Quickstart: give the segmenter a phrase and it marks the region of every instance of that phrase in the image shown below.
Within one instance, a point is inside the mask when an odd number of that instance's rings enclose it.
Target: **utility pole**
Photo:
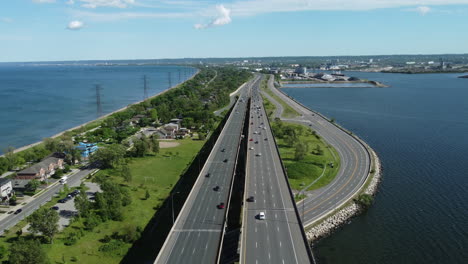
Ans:
[[[178,71],[179,83],[181,83],[181,71],[179,68]]]
[[[168,86],[169,90],[172,86],[171,73],[171,72],[168,72],[168,82],[169,88]]]
[[[98,83],[96,86],[95,84],[96,98],[97,114],[98,117],[102,116],[102,109],[101,96],[100,92],[102,89],[102,88]]]
[[[144,99],[145,101],[148,97],[148,88],[147,81],[147,77],[145,74],[143,77],[144,93]]]

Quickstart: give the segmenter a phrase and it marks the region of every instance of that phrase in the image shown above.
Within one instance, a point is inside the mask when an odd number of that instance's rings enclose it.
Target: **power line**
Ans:
[[[98,117],[102,116],[102,107],[101,96],[100,92],[103,88],[98,84],[96,86],[95,84],[96,98],[97,114]]]
[[[172,83],[171,72],[168,72],[168,82],[169,88],[168,86],[169,90],[172,86]]]
[[[143,77],[144,93],[144,99],[145,101],[148,97],[148,90],[147,77],[145,74]]]

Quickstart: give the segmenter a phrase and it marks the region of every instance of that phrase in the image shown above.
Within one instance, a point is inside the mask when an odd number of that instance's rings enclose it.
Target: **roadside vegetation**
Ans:
[[[325,143],[323,139],[314,131],[303,125],[295,124],[284,122],[276,118],[272,123],[272,127],[279,149],[281,158],[286,168],[291,188],[295,190],[303,190],[301,189],[312,190],[317,189],[327,185],[333,180],[339,170],[340,162],[338,153],[332,147]]]
[[[261,85],[261,89],[269,95],[275,100],[282,105],[283,109],[282,117],[287,118],[293,118],[301,115],[288,104],[281,99],[272,91],[267,87],[268,78],[266,78],[262,81]]]
[[[12,264],[17,263],[119,263],[135,241],[139,239],[147,224],[167,198],[172,189],[205,143],[205,139],[215,128],[223,118],[214,116],[213,111],[229,103],[229,94],[252,76],[249,72],[231,68],[203,69],[191,80],[161,95],[94,122],[85,128],[70,131],[57,138],[45,140],[38,148],[48,152],[65,151],[71,160],[75,159],[71,150],[74,142],[85,139],[100,144],[100,148],[92,157],[91,161],[101,166],[101,170],[87,180],[98,183],[102,191],[96,194],[94,200],[89,200],[84,189],[74,199],[77,215],[72,218],[70,225],[60,232],[58,230],[58,213],[50,208],[59,198],[55,198],[0,237],[0,260],[5,260]],[[161,148],[157,137],[149,137],[133,138],[131,145],[127,139],[142,127],[152,124],[164,124],[173,118],[183,118],[182,125],[195,131],[199,136],[177,140],[178,145],[170,148]],[[26,162],[25,154],[32,150],[29,149],[18,153],[8,152],[7,157],[0,159],[1,162],[7,161],[9,167],[21,166],[22,160],[12,163],[10,159],[23,158]],[[130,124],[130,119],[140,116],[137,124]],[[22,228],[30,224],[29,232],[23,233]],[[86,132],[91,126],[94,130]]]

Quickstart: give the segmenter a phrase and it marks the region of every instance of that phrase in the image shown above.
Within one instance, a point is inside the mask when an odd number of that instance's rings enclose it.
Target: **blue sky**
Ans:
[[[47,61],[101,59],[137,59],[203,57],[292,56],[409,54],[468,53],[468,0],[249,0],[219,1],[205,0],[198,1],[178,0],[1,0],[0,5],[0,61]]]

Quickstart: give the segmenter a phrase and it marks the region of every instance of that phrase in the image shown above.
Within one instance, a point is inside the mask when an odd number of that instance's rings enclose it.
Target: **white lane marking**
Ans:
[[[257,242],[255,242],[256,248],[258,248],[258,246]]]

